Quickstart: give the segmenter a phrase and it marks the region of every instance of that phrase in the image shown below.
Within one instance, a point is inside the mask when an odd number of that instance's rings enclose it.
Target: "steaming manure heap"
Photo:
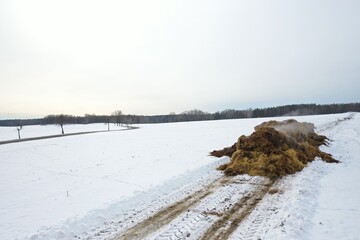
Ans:
[[[209,154],[216,157],[228,156],[231,157],[230,162],[219,166],[217,169],[223,171],[225,175],[233,175],[244,174],[264,176],[277,177],[295,173],[302,170],[308,162],[312,161],[317,157],[329,163],[338,163],[339,161],[334,159],[331,155],[320,150],[319,146],[328,144],[328,137],[316,134],[314,124],[305,122],[298,122],[295,120],[291,119],[280,122],[276,121],[271,121],[265,122],[255,127],[255,131],[249,136],[242,135],[235,144],[230,147],[225,148],[221,150],[214,150]]]

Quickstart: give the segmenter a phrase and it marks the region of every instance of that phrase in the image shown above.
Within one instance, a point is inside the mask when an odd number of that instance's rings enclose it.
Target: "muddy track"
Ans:
[[[243,218],[245,218],[268,191],[274,183],[274,180],[270,180],[262,177],[245,177],[243,176],[229,177],[224,176],[211,183],[202,189],[171,205],[166,207],[124,232],[118,234],[115,239],[215,239],[226,239],[236,228]]]
[[[268,192],[273,185],[276,181],[276,179],[271,179],[267,184],[257,186],[255,191],[241,199],[241,200],[234,205],[234,207],[218,220],[204,233],[201,239],[206,240],[211,240],[209,239],[218,240],[227,239],[234,231],[239,225],[243,219],[247,217]]]
[[[129,229],[124,233],[115,238],[117,239],[144,239],[148,235],[167,224],[196,203],[207,196],[212,193],[213,190],[227,184],[231,179],[230,177],[224,177],[216,180],[208,185],[202,189],[171,205],[166,207],[133,227]]]

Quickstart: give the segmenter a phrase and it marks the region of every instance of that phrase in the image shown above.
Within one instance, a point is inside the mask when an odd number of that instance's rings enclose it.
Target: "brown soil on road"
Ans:
[[[228,238],[236,229],[240,224],[252,211],[263,198],[269,191],[276,181],[275,177],[267,183],[263,185],[257,185],[255,190],[252,194],[245,197],[235,204],[233,208],[225,214],[209,228],[201,238],[203,240],[224,240]]]
[[[144,239],[148,235],[154,232],[170,222],[182,213],[209,195],[215,189],[225,185],[233,178],[230,177],[224,177],[216,180],[208,185],[202,189],[171,205],[166,207],[133,227],[127,230],[127,231],[116,238],[115,239],[123,240],[128,239]]]
[[[227,187],[231,184],[242,184],[242,182],[236,182],[233,177],[223,176],[208,185],[202,189],[171,205],[166,207],[132,227],[119,234],[114,238],[119,240],[130,239],[145,239],[150,236],[162,239],[159,235],[153,234],[168,225],[175,219],[182,216],[191,209],[196,212],[196,205],[210,197],[210,195],[215,194],[218,189]],[[215,213],[209,212],[205,214],[211,215],[217,218],[210,226],[206,226],[206,229],[192,229],[195,231],[202,231],[203,232],[201,239],[227,239],[229,235],[233,232],[240,223],[262,199],[273,185],[276,179],[269,180],[268,178],[264,178],[260,183],[247,183],[252,185],[252,190],[238,201],[230,208],[225,211],[221,212],[216,211]],[[190,233],[188,233],[189,239],[194,239]],[[175,239],[179,237],[174,234]]]

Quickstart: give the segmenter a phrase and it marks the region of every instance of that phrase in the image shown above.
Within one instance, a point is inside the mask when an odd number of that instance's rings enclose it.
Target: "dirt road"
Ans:
[[[165,207],[153,215],[140,222],[128,229],[118,232],[116,239],[217,239],[227,239],[230,234],[235,230],[244,217],[246,217],[256,205],[267,193],[276,180],[262,177],[246,177],[242,176],[228,177],[223,176],[198,191],[175,203]]]

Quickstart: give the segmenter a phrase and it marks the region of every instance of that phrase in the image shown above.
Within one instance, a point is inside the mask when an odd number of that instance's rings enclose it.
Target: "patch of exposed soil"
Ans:
[[[218,167],[219,170],[224,171],[225,175],[233,175],[244,174],[275,177],[282,176],[295,173],[302,170],[308,162],[312,161],[317,157],[329,163],[338,163],[331,155],[320,150],[318,146],[327,145],[328,137],[316,134],[314,124],[303,122],[298,122],[292,119],[281,122],[275,121],[265,122],[255,127],[255,131],[249,136],[242,135],[233,146],[219,150],[212,151],[210,155],[217,157],[227,156],[231,157],[231,161]]]

